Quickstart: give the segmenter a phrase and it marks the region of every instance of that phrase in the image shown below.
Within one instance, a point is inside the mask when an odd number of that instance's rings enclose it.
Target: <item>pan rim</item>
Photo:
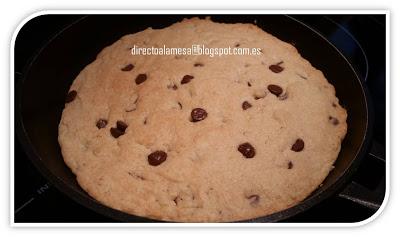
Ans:
[[[333,44],[317,31],[311,27],[297,19],[287,14],[278,14],[289,18],[312,31],[329,44],[346,62],[353,72],[357,79],[364,96],[364,100],[366,115],[365,132],[361,143],[351,163],[330,187],[323,192],[319,192],[316,190],[301,202],[287,209],[265,216],[244,220],[234,221],[238,223],[245,222],[274,222],[286,219],[306,210],[324,200],[340,190],[350,179],[352,173],[358,166],[369,145],[372,134],[371,127],[373,123],[373,116],[370,97],[364,81],[362,81],[352,65],[348,60]],[[55,185],[57,189],[83,206],[88,207],[96,212],[120,221],[128,221],[125,219],[139,218],[149,222],[163,222],[165,221],[156,220],[146,217],[132,215],[109,207],[88,196],[83,194],[64,182],[43,165],[36,161],[41,159],[39,155],[34,148],[26,132],[21,113],[22,87],[20,86],[15,89],[19,104],[15,104],[16,109],[15,113],[16,129],[17,136],[28,157],[35,166],[49,181]],[[46,42],[34,55],[25,66],[23,70],[23,74],[20,83],[23,83],[32,64],[46,47],[56,38],[71,27],[85,19],[91,15],[86,15],[65,27]]]

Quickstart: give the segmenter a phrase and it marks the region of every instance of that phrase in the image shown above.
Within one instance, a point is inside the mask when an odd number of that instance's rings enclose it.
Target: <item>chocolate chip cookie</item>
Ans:
[[[282,41],[251,24],[225,24],[193,18],[172,25],[163,29],[149,29],[125,36],[100,52],[95,61],[84,68],[74,81],[66,97],[65,106],[59,126],[59,141],[65,162],[77,177],[78,182],[87,193],[105,205],[135,215],[161,220],[185,222],[222,222],[243,220],[267,215],[290,207],[302,201],[321,184],[330,171],[337,157],[347,129],[346,120],[347,114],[340,104],[334,89],[321,72],[302,57],[292,45]],[[259,48],[261,53],[256,55],[224,55],[211,57],[207,55],[131,55],[131,47],[155,47],[188,48],[195,44],[211,48]]]

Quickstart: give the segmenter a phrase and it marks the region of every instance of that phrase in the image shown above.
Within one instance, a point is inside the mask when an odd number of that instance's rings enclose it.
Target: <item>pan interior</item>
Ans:
[[[47,172],[49,179],[58,179],[73,190],[69,195],[78,196],[87,203],[94,201],[77,184],[75,177],[63,161],[57,139],[58,133],[58,125],[64,105],[64,98],[73,80],[84,67],[93,61],[100,50],[116,41],[123,35],[140,31],[148,27],[162,28],[189,16],[157,15],[129,15],[101,16],[93,15],[84,18],[61,32],[44,47],[32,62],[25,72],[23,84],[16,104],[24,130],[21,134],[24,138],[25,145],[31,147],[30,156],[36,165]],[[358,152],[364,141],[368,116],[367,106],[363,89],[357,76],[349,64],[336,49],[323,38],[312,30],[287,16],[277,15],[221,15],[211,17],[214,21],[234,23],[241,22],[253,23],[255,19],[258,26],[284,41],[294,43],[302,56],[311,62],[313,66],[323,71],[329,82],[335,86],[337,95],[343,107],[347,108],[348,116],[348,132],[342,144],[342,148],[333,170],[326,179],[323,186],[311,195],[308,200],[324,192],[336,183],[357,157]],[[113,210],[104,208],[98,208],[101,204],[94,204],[104,215],[112,215]],[[122,215],[124,221],[138,220],[129,215]],[[46,15],[37,17],[47,21],[56,16]],[[288,216],[275,215],[270,221],[275,221]],[[24,27],[29,27],[29,21]],[[15,45],[18,47],[18,37]]]

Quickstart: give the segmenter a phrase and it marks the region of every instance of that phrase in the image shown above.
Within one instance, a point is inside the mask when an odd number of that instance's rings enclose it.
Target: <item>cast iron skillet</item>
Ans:
[[[74,175],[64,163],[57,140],[59,123],[64,105],[65,96],[73,80],[84,67],[93,61],[100,50],[116,41],[123,35],[143,30],[148,27],[162,28],[189,16],[177,15],[165,15],[161,16],[151,15],[92,15],[83,17],[63,30],[50,40],[36,55],[26,67],[21,82],[16,89],[16,130],[26,152],[32,161],[42,174],[50,180],[57,188],[81,204],[99,213],[117,220],[127,222],[150,222],[158,221],[121,212],[105,206],[90,197],[77,183]],[[307,26],[289,16],[279,15],[220,15],[212,16],[213,20],[220,22],[246,22],[253,23],[255,19],[258,26],[287,42],[294,42],[303,57],[307,59],[317,68],[323,71],[329,82],[335,86],[337,95],[342,106],[346,107],[348,114],[348,132],[342,143],[342,148],[335,164],[335,168],[328,176],[321,187],[316,190],[304,201],[290,208],[274,214],[250,220],[242,220],[248,222],[274,222],[286,219],[306,210],[341,190],[354,172],[365,153],[371,136],[371,112],[369,100],[365,86],[347,60],[322,36]]]

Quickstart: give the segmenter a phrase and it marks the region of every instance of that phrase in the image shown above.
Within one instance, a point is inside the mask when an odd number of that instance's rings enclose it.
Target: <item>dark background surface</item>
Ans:
[[[328,16],[294,16],[318,31],[331,41],[335,46],[339,48],[353,65],[361,77],[365,79],[372,97],[375,112],[374,139],[370,154],[365,157],[353,180],[371,190],[379,193],[382,198],[384,191],[380,188],[385,176],[385,90],[385,16]],[[115,222],[113,220],[98,214],[75,202],[60,192],[54,187],[37,171],[24,152],[17,138],[15,144],[15,222]],[[24,69],[29,61],[51,37],[68,25],[82,17],[80,16],[67,15],[63,16],[43,16],[30,21],[20,31],[15,44],[15,72],[16,80],[20,79]],[[336,196],[333,196],[307,211],[285,221],[288,222],[356,222],[366,219],[376,211]],[[350,32],[354,39],[350,39],[346,31]],[[359,43],[363,50],[358,49]]]

